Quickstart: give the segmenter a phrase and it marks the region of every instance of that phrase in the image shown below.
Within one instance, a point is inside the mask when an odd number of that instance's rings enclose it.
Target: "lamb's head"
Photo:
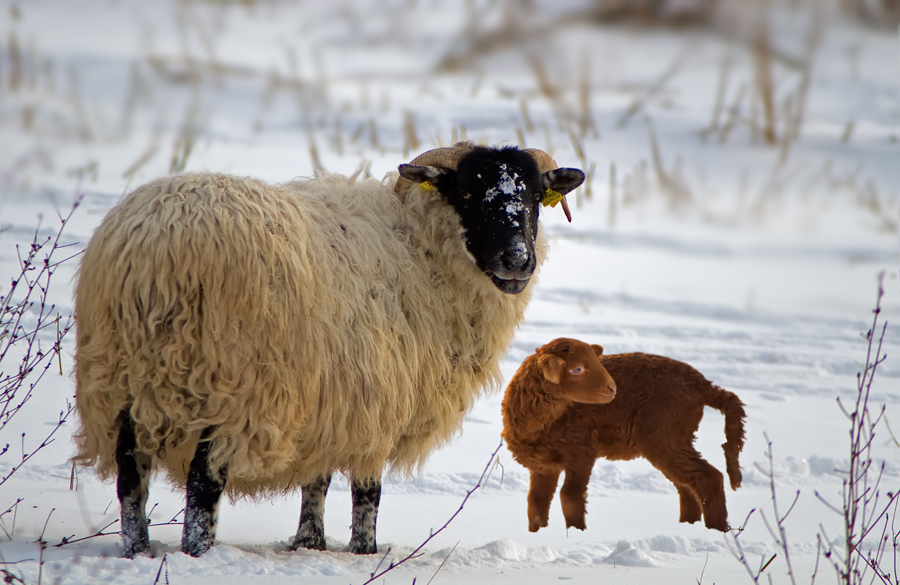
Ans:
[[[599,359],[603,352],[602,346],[594,344],[589,345],[578,340],[566,338],[558,338],[541,347],[536,349],[537,363],[545,379],[557,386],[559,395],[574,402],[593,404],[604,404],[612,401],[616,394],[616,384]]]
[[[549,197],[563,196],[579,186],[584,181],[584,173],[578,169],[558,168],[549,155],[535,149],[521,150],[515,147],[491,148],[462,143],[453,147],[432,150],[399,167],[398,192],[412,183],[437,191],[458,213],[464,232],[466,248],[476,264],[502,293],[517,294],[524,290],[536,268],[535,247],[540,206]],[[569,213],[563,198],[564,209]]]

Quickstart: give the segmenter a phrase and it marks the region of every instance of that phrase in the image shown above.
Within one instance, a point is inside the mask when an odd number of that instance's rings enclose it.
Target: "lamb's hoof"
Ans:
[[[567,529],[570,528],[575,528],[584,531],[586,528],[586,524],[584,518],[579,519],[566,519],[566,525]]]
[[[535,517],[529,519],[529,532],[537,532],[540,528],[547,527],[549,522],[548,518]]]
[[[326,542],[323,534],[305,534],[303,535],[297,535],[289,546],[290,550],[296,551],[300,548],[304,548],[310,550],[322,551],[326,550]]]
[[[707,519],[705,526],[710,529],[718,530],[722,532],[729,532],[730,529],[727,521],[723,521],[711,522]]]

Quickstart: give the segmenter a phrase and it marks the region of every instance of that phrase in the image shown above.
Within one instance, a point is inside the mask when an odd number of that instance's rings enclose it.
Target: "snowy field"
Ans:
[[[785,523],[796,580],[831,583],[835,572],[815,551],[822,528],[840,549],[841,519],[814,495],[839,505],[850,427],[836,400],[853,401],[881,271],[884,275],[885,354],[873,386],[873,411],[886,404],[886,421],[900,431],[898,236],[900,220],[900,52],[896,28],[864,25],[823,1],[772,2],[769,9],[734,10],[730,1],[708,22],[679,29],[658,20],[606,22],[590,12],[600,3],[581,0],[228,1],[0,0],[0,294],[18,273],[16,244],[27,246],[42,214],[41,232],[51,236],[78,196],[83,198],[61,238],[81,250],[104,214],[129,190],[168,172],[216,170],[279,182],[324,171],[382,176],[421,151],[461,138],[546,149],[560,165],[584,168],[590,181],[570,198],[574,219],[569,225],[557,207],[542,217],[552,247],[526,318],[502,366],[507,380],[533,348],[561,335],[603,345],[608,353],[639,351],[663,354],[692,364],[716,383],[737,393],[747,405],[744,486],[727,494],[731,526],[745,528],[739,538],[754,569],[773,558],[760,579],[790,583],[788,564],[760,516],[774,519],[767,470],[765,432],[771,440],[781,513],[801,494]],[[501,441],[500,388],[469,412],[460,437],[433,455],[420,475],[386,480],[378,524],[379,555],[360,557],[341,551],[349,539],[350,490],[345,479],[336,477],[326,504],[327,552],[287,551],[299,517],[299,494],[223,506],[216,547],[198,560],[179,553],[180,525],[150,528],[156,558],[122,559],[118,535],[102,536],[59,547],[60,540],[88,537],[119,517],[115,489],[81,468],[71,482],[72,421],[0,488],[0,551],[5,570],[28,583],[364,583],[375,570],[407,555],[455,513]],[[752,583],[730,551],[735,536],[679,523],[675,488],[647,462],[597,462],[589,488],[587,531],[567,530],[556,498],[548,527],[531,535],[525,515],[528,474],[503,447],[489,477],[451,524],[425,546],[423,555],[384,575],[378,583],[580,583]],[[40,444],[75,391],[71,373],[74,334],[63,340],[62,369],[51,368],[25,406],[0,432],[0,477]],[[900,448],[881,422],[873,446],[875,459],[887,463],[882,492],[900,490]],[[711,463],[724,471],[722,417],[708,408],[696,444]],[[154,521],[166,522],[183,508],[183,495],[160,479],[150,486]],[[72,311],[71,283],[78,261],[68,261],[54,275],[49,297],[63,316]],[[14,354],[1,365],[4,372],[17,368]]]

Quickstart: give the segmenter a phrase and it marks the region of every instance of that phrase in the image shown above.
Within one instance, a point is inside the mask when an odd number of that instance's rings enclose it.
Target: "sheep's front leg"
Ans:
[[[567,469],[564,482],[560,491],[560,495],[563,512],[566,522],[567,528],[572,527],[582,530],[586,528],[585,518],[586,512],[587,486],[589,482],[591,471],[589,467],[586,471]]]
[[[302,495],[300,521],[297,533],[290,547],[293,551],[302,547],[311,550],[326,550],[326,544],[324,530],[324,510],[325,500],[332,477],[330,473],[329,475],[321,477],[307,485],[302,486],[301,491]]]
[[[182,539],[182,552],[198,558],[214,544],[219,501],[225,487],[227,468],[222,468],[219,479],[211,473],[209,467],[209,458],[210,444],[208,437],[212,429],[208,427],[202,435],[189,469],[187,488],[187,497]]]
[[[355,554],[372,554],[377,552],[376,533],[376,523],[381,494],[381,479],[373,479],[361,480],[351,479],[352,499],[352,532],[348,550]]]
[[[134,421],[127,410],[122,412],[119,419],[120,425],[116,451],[116,459],[118,471],[117,480],[117,493],[121,508],[121,532],[123,544],[123,555],[127,558],[134,558],[137,554],[150,554],[148,523],[145,509],[148,496],[148,486],[150,474],[151,460],[148,455],[136,451],[136,439]]]
[[[549,509],[557,487],[560,471],[542,473],[530,470],[530,486],[527,498],[528,506],[529,532],[536,532],[541,528],[547,526],[549,521]]]

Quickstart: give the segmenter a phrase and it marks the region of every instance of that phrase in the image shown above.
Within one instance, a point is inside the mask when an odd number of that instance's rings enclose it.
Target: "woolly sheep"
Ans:
[[[145,508],[150,473],[158,469],[187,491],[182,551],[198,557],[214,543],[219,496],[257,497],[302,487],[301,523],[292,546],[324,549],[323,499],[334,470],[349,474],[354,505],[350,552],[376,553],[375,525],[384,469],[407,472],[421,465],[431,450],[450,439],[478,394],[499,384],[499,364],[531,296],[535,272],[545,256],[545,243],[537,229],[538,208],[547,195],[563,195],[584,181],[578,169],[558,169],[546,153],[462,144],[426,153],[399,169],[401,178],[379,181],[330,176],[273,186],[254,179],[215,174],[190,174],[157,180],[132,192],[105,217],[84,252],[76,288],[76,404],[80,422],[75,460],[96,467],[102,477],[116,476],[125,557],[150,552]]]
[[[535,532],[548,524],[549,510],[561,471],[566,473],[560,496],[566,526],[585,530],[586,489],[595,459],[626,460],[644,457],[676,486],[680,502],[680,522],[694,523],[703,517],[707,528],[729,530],[722,474],[701,457],[692,444],[706,405],[724,413],[726,442],[723,447],[732,490],[739,488],[742,478],[738,457],[744,443],[744,406],[735,394],[714,385],[689,365],[666,357],[639,353],[603,355],[603,347],[561,337],[537,349],[535,353],[524,360],[508,386],[502,403],[503,435],[515,459],[531,471],[528,510],[529,531]]]

